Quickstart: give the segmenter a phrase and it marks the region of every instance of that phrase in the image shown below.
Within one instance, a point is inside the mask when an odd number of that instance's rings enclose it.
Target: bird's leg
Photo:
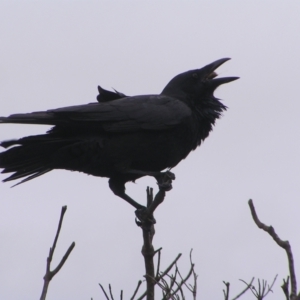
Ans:
[[[125,174],[134,174],[146,176],[150,176],[155,177],[160,190],[169,191],[172,189],[172,180],[175,180],[175,174],[169,171],[163,172],[143,171],[131,169],[130,170],[126,170]]]
[[[127,170],[124,174],[134,174],[146,176],[146,175],[155,177],[159,188],[159,191],[153,200],[147,203],[147,207],[145,207],[135,201],[125,193],[125,181],[119,179],[111,178],[109,181],[109,185],[114,194],[118,196],[123,199],[136,208],[136,212],[135,213],[138,219],[137,223],[140,227],[142,223],[143,224],[147,224],[148,227],[150,223],[151,224],[155,224],[156,220],[154,219],[153,214],[158,205],[162,203],[165,196],[165,192],[172,190],[172,182],[175,178],[175,174],[169,171],[163,172],[150,172],[135,170]]]
[[[139,221],[136,221],[136,224],[144,229],[148,228],[150,230],[151,226],[155,224],[157,222],[156,221],[153,215],[156,208],[163,202],[165,197],[166,191],[160,189],[153,199],[153,189],[148,187],[147,190],[147,208],[146,210],[142,210],[138,209],[135,213]]]
[[[146,172],[148,176],[152,176],[156,178],[159,189],[158,193],[156,195],[153,200],[153,192],[147,189],[148,200],[146,209],[137,209],[135,213],[139,221],[136,221],[137,225],[145,228],[149,228],[156,223],[156,221],[153,215],[156,209],[164,200],[166,192],[172,190],[172,180],[175,180],[175,174],[169,171],[165,172]]]
[[[135,201],[125,193],[125,184],[123,181],[113,180],[115,179],[110,179],[109,182],[109,186],[113,193],[126,201],[137,209],[146,209],[146,208]]]
[[[148,214],[148,209],[144,206],[141,205],[135,201],[125,193],[125,183],[122,181],[115,179],[110,178],[112,179],[109,180],[109,185],[114,194],[118,196],[123,199],[136,208],[136,212],[135,213],[138,219],[144,223],[151,224],[155,224],[156,222],[154,218],[152,213]],[[137,224],[139,224],[138,221]]]

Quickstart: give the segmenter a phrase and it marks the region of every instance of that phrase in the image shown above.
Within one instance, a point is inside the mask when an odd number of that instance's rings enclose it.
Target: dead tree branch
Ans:
[[[266,280],[262,280],[258,279],[258,290],[254,285],[253,287],[252,282],[254,281],[254,277],[252,280],[250,284],[247,284],[244,280],[240,280],[247,285],[246,291],[247,290],[250,288],[250,289],[253,294],[256,298],[256,299],[261,300],[265,298],[269,293],[269,292],[273,292],[272,289],[274,285],[277,278],[277,275],[276,275],[273,280],[272,284],[270,285],[268,285]]]
[[[296,299],[297,295],[297,284],[294,266],[294,260],[291,248],[289,241],[284,241],[281,239],[279,237],[272,226],[268,226],[263,223],[259,220],[252,200],[250,199],[248,202],[251,211],[252,217],[256,225],[261,229],[267,232],[274,240],[277,244],[279,246],[285,250],[288,258],[288,261],[291,285],[291,292],[290,296],[289,296],[291,300]],[[285,283],[284,282],[284,287],[283,291],[287,297],[286,292],[288,289]]]
[[[235,300],[239,298],[250,289],[252,288],[252,284],[255,278],[253,277],[250,282],[249,284],[246,282],[242,280],[241,281],[245,283],[247,286],[244,290],[232,299],[233,300]]]
[[[49,255],[47,259],[46,269],[46,273],[44,276],[44,283],[42,293],[40,299],[41,300],[45,300],[46,298],[48,287],[52,279],[60,270],[63,266],[75,246],[75,242],[72,243],[69,247],[65,254],[56,268],[52,271],[50,270],[51,264],[56,246],[60,232],[62,225],[64,215],[67,209],[67,206],[63,206],[61,210],[61,213],[59,223],[54,241],[52,247],[50,248]]]
[[[223,288],[224,300],[229,300],[229,293],[230,287],[230,283],[228,282],[223,281],[224,285],[226,286],[226,290],[224,289]]]
[[[142,283],[142,282],[143,281],[139,280],[136,288],[133,295],[130,299],[130,300],[134,300],[134,298],[136,295],[138,291],[140,286]]]
[[[287,280],[283,279],[283,283],[281,287],[286,297],[286,300],[290,300],[289,293],[289,277],[288,275]]]
[[[99,283],[100,288],[101,288],[103,293],[105,296],[107,300],[110,300],[103,286]]]

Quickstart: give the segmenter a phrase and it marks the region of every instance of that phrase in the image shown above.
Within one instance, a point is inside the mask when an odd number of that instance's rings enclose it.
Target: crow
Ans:
[[[182,160],[186,158],[191,151],[196,149],[209,134],[218,119],[226,107],[212,94],[219,85],[236,80],[239,77],[230,77],[218,78],[215,70],[230,58],[222,58],[200,69],[191,70],[175,76],[158,95],[149,95],[127,96],[116,91],[110,92],[98,87],[99,94],[97,98],[98,102],[24,114],[14,114],[7,117],[0,117],[0,123],[38,124],[55,125],[45,134],[24,137],[16,140],[3,141],[0,145],[8,150],[0,153],[0,167],[3,173],[14,173],[3,182],[24,178],[19,184],[37,177],[55,169],[62,169],[82,172],[96,176],[109,178],[109,186],[113,193],[125,200],[137,209],[144,208],[125,193],[125,184],[147,175],[155,177],[161,189],[167,190],[171,188],[170,182],[174,177],[170,170]]]

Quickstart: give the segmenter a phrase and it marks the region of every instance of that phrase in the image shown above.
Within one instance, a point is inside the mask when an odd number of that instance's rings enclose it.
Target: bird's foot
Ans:
[[[136,220],[136,224],[140,227],[145,228],[143,229],[148,228],[150,229],[152,225],[154,225],[156,222],[155,217],[154,219],[153,214],[149,214],[149,212],[147,208],[145,207],[142,208],[140,208],[135,211],[135,214],[137,218]]]
[[[158,176],[154,177],[156,178],[159,189],[165,191],[170,191],[172,188],[172,180],[175,180],[175,174],[169,171],[168,171],[160,173]]]

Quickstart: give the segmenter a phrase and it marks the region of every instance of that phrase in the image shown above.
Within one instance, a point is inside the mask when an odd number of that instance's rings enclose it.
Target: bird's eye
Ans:
[[[193,73],[192,77],[196,79],[198,79],[198,74],[197,73]]]

